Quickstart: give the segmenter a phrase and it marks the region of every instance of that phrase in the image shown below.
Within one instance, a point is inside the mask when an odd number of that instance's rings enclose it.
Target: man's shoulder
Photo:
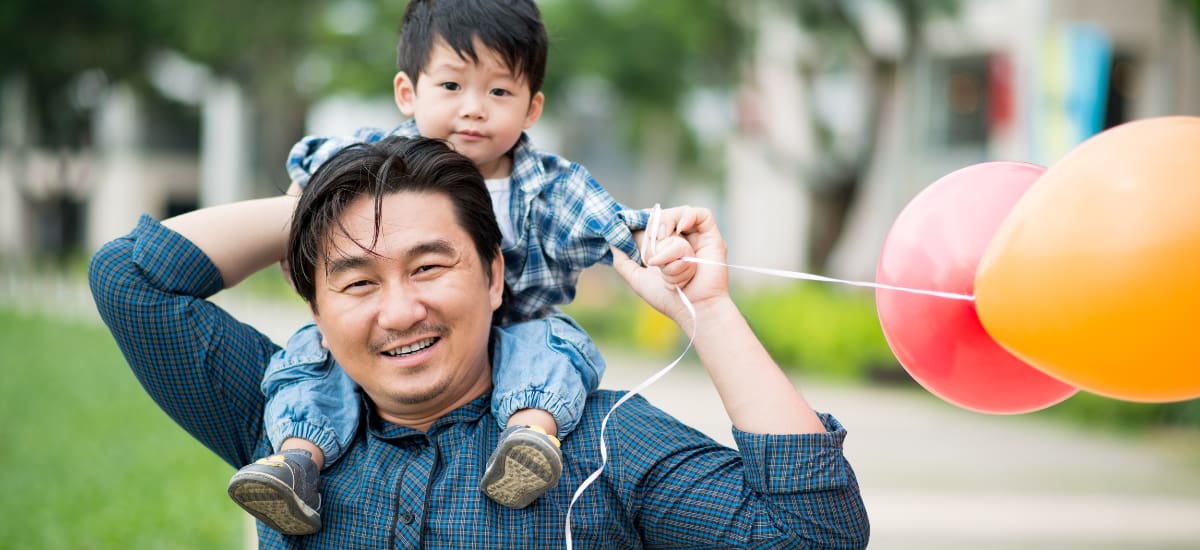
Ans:
[[[625,401],[621,401],[629,392],[625,390],[618,390],[600,389],[588,395],[583,413],[584,417],[582,422],[593,421],[598,422],[620,402],[619,414],[623,416],[636,416],[640,417],[655,416],[669,416],[649,402],[645,397],[639,394],[628,397]],[[610,422],[615,420],[610,418]]]

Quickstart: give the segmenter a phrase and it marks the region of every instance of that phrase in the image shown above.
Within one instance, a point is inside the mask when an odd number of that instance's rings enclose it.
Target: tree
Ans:
[[[896,94],[897,76],[902,71],[911,71],[922,45],[923,26],[935,17],[953,15],[957,10],[957,0],[888,0],[866,1],[844,0],[807,0],[802,2],[777,1],[776,5],[792,15],[821,48],[798,68],[802,80],[810,90],[820,72],[832,68],[855,71],[869,87],[864,128],[856,134],[864,136],[863,142],[849,150],[837,143],[827,122],[819,116],[811,117],[817,148],[814,166],[807,167],[807,189],[812,205],[810,220],[807,264],[810,269],[825,271],[830,256],[842,235],[847,216],[862,187],[865,175],[875,154],[882,117],[882,108]],[[894,52],[880,51],[869,42],[865,28],[865,9],[882,8],[892,12],[900,27],[900,42]],[[809,111],[817,111],[811,104]]]

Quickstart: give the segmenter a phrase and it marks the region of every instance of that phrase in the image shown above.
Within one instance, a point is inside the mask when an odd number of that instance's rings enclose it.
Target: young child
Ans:
[[[301,187],[324,161],[351,143],[377,141],[389,135],[422,136],[444,139],[478,166],[487,181],[502,232],[505,279],[510,293],[498,321],[500,341],[521,339],[541,342],[538,353],[514,357],[516,346],[498,346],[506,367],[495,372],[491,411],[504,430],[480,482],[480,490],[503,507],[524,508],[556,484],[563,467],[558,441],[576,426],[587,394],[596,389],[606,365],[585,331],[554,307],[572,300],[580,270],[600,262],[611,263],[610,246],[639,259],[632,231],[644,229],[648,213],[621,207],[581,166],[534,148],[524,132],[540,118],[544,100],[541,90],[547,54],[547,35],[533,0],[411,0],[402,19],[394,93],[398,108],[413,120],[389,132],[363,128],[350,140],[308,137],[295,145],[287,164],[294,183]],[[241,468],[229,482],[229,496],[265,524],[286,534],[308,534],[320,529],[319,471],[335,464],[358,424],[360,402],[355,387],[324,348],[315,324],[302,328],[272,360],[263,382],[268,434],[278,453]]]

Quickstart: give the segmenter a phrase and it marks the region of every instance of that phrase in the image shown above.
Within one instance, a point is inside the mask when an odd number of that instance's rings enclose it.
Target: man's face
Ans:
[[[316,267],[315,319],[330,350],[347,374],[364,388],[384,418],[400,424],[424,413],[437,416],[483,394],[491,385],[488,342],[492,313],[502,302],[503,264],[499,254],[491,266],[482,266],[471,237],[458,223],[450,200],[442,194],[401,192],[383,198],[380,231],[374,246],[374,205],[371,197],[360,197],[349,206],[341,220],[350,237],[333,228],[326,263]]]
[[[394,82],[395,99],[402,113],[415,118],[421,136],[448,140],[457,151],[473,161],[486,178],[506,177],[510,168],[506,155],[520,137],[522,131],[532,126],[540,117],[543,101],[541,92],[531,95],[526,78],[513,74],[500,56],[476,39],[473,47],[480,60],[476,63],[461,57],[444,41],[438,40],[432,48],[429,61],[414,85],[411,76],[400,72]]]

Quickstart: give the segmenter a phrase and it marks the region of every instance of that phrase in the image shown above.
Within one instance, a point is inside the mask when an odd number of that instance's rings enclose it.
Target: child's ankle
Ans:
[[[317,467],[318,472],[322,470],[324,465],[324,453],[318,446],[307,440],[299,438],[287,438],[281,445],[279,451],[296,450],[304,450],[309,452]]]
[[[539,409],[521,409],[512,414],[509,419],[507,426],[510,427],[520,425],[525,425],[539,428],[547,435],[557,436],[558,426],[554,418],[549,412]]]

